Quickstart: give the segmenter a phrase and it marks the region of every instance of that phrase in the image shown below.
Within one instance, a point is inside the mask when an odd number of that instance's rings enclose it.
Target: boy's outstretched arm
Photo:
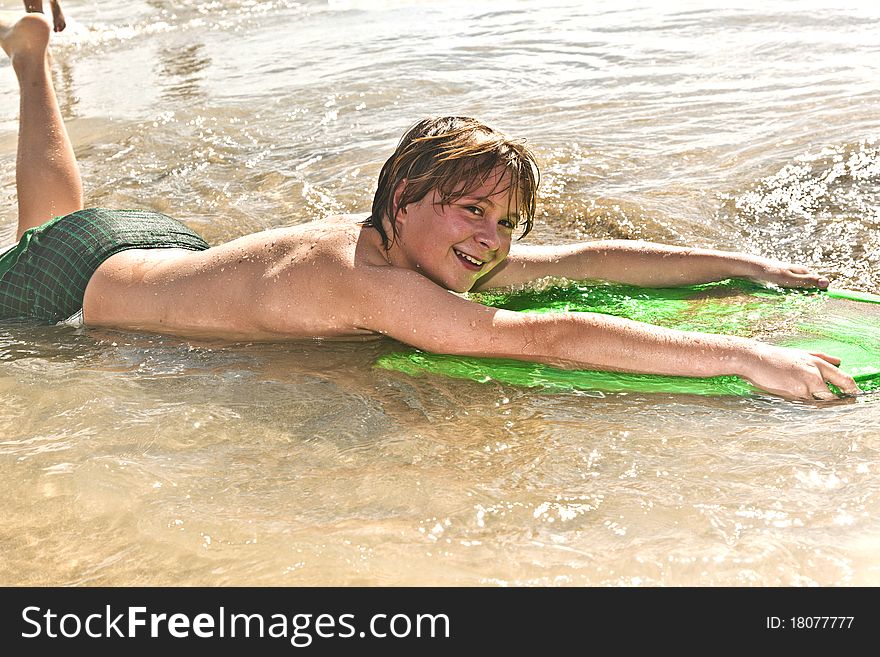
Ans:
[[[744,338],[673,330],[609,316],[587,313],[529,314],[490,308],[453,295],[414,272],[401,269],[382,268],[359,291],[356,284],[350,289],[352,314],[349,320],[358,328],[378,332],[429,352],[475,356],[509,358],[577,368],[701,377],[737,374],[768,392],[791,399],[834,399],[826,383],[832,383],[847,395],[859,392],[854,381],[834,366],[840,362],[831,356],[769,345]],[[369,290],[369,303],[356,303],[355,298],[366,299]]]
[[[521,284],[546,276],[562,277],[577,280],[604,280],[648,287],[670,287],[737,278],[777,284],[786,287],[828,287],[828,280],[805,267],[744,253],[681,247],[639,241],[609,240],[556,246],[514,245],[507,259],[475,285],[474,291],[496,287]]]

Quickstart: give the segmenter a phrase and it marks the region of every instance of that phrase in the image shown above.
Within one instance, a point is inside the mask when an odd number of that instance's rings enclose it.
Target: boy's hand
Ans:
[[[749,261],[754,271],[746,277],[752,281],[772,283],[787,288],[813,288],[826,289],[830,283],[828,279],[802,266],[762,257],[752,256]]]
[[[770,345],[756,342],[752,342],[749,349],[750,354],[744,365],[742,376],[757,386],[769,392],[789,399],[812,400],[830,400],[838,398],[828,387],[828,383],[834,384],[844,395],[856,395],[860,390],[852,378],[837,368],[841,359],[826,354]]]

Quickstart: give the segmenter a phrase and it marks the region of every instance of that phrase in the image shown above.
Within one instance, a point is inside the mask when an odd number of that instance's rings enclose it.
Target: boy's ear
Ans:
[[[401,214],[406,215],[406,207],[399,207],[399,200],[407,184],[407,179],[403,178],[397,185],[394,191],[393,198],[393,206],[396,220]]]

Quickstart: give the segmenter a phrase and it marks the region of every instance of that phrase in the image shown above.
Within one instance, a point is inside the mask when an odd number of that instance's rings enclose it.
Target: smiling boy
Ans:
[[[385,335],[430,352],[513,358],[571,367],[690,376],[740,375],[769,392],[793,399],[834,399],[827,382],[849,395],[859,391],[853,380],[836,368],[836,358],[730,336],[682,332],[591,313],[523,314],[487,307],[454,293],[521,284],[546,276],[607,280],[647,286],[683,285],[737,277],[795,287],[827,286],[827,282],[804,268],[751,255],[626,241],[589,242],[564,246],[511,246],[514,235],[528,233],[535,215],[538,168],[527,148],[472,118],[450,117],[423,120],[408,131],[382,169],[370,216],[340,216],[248,235],[211,247],[184,225],[157,212],[83,210],[82,184],[52,88],[46,56],[50,26],[38,13],[0,25],[0,38],[19,80],[21,103],[17,172],[19,243],[0,257],[0,316],[55,322],[81,312],[85,325],[244,340]]]

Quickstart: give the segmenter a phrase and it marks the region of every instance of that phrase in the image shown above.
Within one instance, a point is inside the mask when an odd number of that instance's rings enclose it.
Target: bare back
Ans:
[[[93,275],[84,298],[84,320],[88,324],[198,336],[249,339],[364,336],[373,333],[357,327],[351,311],[353,302],[368,304],[369,279],[376,269],[390,266],[384,258],[377,232],[358,223],[362,216],[344,215],[293,227],[274,229],[248,235],[199,253],[180,249],[145,249],[124,251],[106,260]]]

